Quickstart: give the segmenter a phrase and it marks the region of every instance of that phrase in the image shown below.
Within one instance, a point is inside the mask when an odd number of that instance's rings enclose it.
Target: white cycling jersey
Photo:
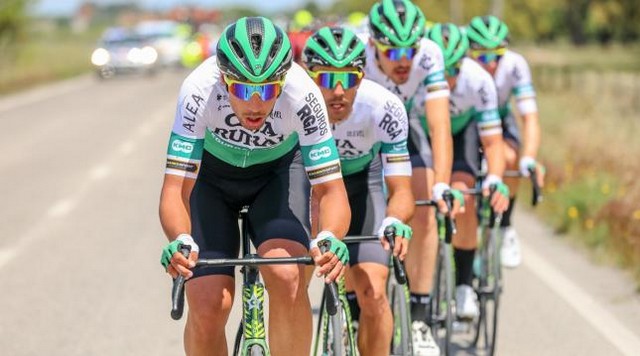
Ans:
[[[436,43],[428,39],[424,38],[420,40],[420,47],[416,55],[413,60],[409,78],[407,82],[399,85],[394,83],[379,67],[375,56],[376,50],[375,45],[369,44],[369,36],[365,35],[361,35],[360,37],[366,45],[366,58],[365,77],[381,85],[399,97],[404,103],[407,108],[410,107],[410,102],[417,96],[426,100],[449,96],[449,88],[443,72],[445,68],[442,52]]]
[[[318,88],[305,71],[295,63],[287,73],[282,93],[277,99],[274,109],[259,130],[251,131],[243,128],[230,105],[226,86],[222,80],[215,57],[210,57],[192,72],[185,80],[181,88],[173,127],[168,147],[167,167],[166,173],[194,178],[198,175],[204,151],[233,166],[243,168],[275,160],[290,152],[299,144],[301,149],[305,168],[312,185],[341,178],[338,153],[328,123],[328,116],[323,98]]]
[[[480,136],[494,135],[503,133],[500,117],[498,113],[498,101],[496,89],[493,78],[483,67],[473,60],[465,57],[462,62],[455,86],[451,91],[449,101],[452,135],[460,133],[472,121],[476,122]],[[424,131],[429,132],[424,111],[424,101],[415,100],[412,110],[419,115]]]
[[[537,113],[537,107],[535,98],[536,94],[532,82],[531,73],[528,65],[523,56],[508,49],[505,54],[501,58],[495,73],[494,78],[498,92],[499,108],[501,117],[504,118],[510,112],[510,99],[512,95],[515,97],[517,107],[520,114]]]
[[[411,165],[407,148],[408,126],[407,115],[402,101],[397,97],[380,85],[370,80],[363,79],[357,91],[352,111],[348,118],[337,124],[332,125],[333,134],[339,153],[342,166],[342,172],[345,176],[362,171],[381,152],[384,176],[411,176]]]

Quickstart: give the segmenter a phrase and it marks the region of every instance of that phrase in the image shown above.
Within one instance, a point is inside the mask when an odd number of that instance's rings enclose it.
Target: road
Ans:
[[[178,355],[182,353],[182,323],[169,318],[169,281],[159,264],[160,251],[165,242],[158,220],[157,208],[164,167],[166,145],[172,123],[179,86],[187,72],[176,71],[161,74],[153,78],[128,77],[102,82],[88,76],[10,96],[0,97],[0,148],[4,153],[0,158],[0,195],[2,199],[0,218],[0,303],[3,307],[0,324],[0,355]],[[640,299],[629,276],[617,269],[593,265],[584,253],[557,236],[523,208],[514,217],[523,238],[524,262],[520,268],[506,271],[499,327],[498,355],[640,355]],[[316,301],[319,287],[316,282],[311,291]]]

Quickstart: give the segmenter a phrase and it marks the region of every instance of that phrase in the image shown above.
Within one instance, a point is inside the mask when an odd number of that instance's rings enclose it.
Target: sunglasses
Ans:
[[[359,71],[317,71],[319,72],[308,71],[309,74],[318,86],[329,89],[335,89],[339,82],[344,90],[346,90],[354,87],[359,84],[364,74],[363,72]]]
[[[450,77],[454,77],[458,75],[460,73],[461,63],[463,61],[459,61],[454,65],[446,68],[445,71],[446,76]]]
[[[484,64],[488,64],[500,60],[502,56],[506,53],[507,49],[505,47],[491,50],[470,50],[470,56],[480,62]]]
[[[282,92],[282,88],[284,84],[284,81],[278,81],[263,83],[250,83],[237,81],[232,79],[225,75],[224,80],[228,87],[229,92],[236,97],[244,101],[249,101],[253,95],[257,94],[262,101],[268,101],[278,96]]]
[[[383,53],[385,57],[392,61],[399,61],[402,57],[406,57],[408,60],[412,60],[418,52],[419,46],[405,47],[394,47],[385,45],[378,42],[374,41],[375,46]]]

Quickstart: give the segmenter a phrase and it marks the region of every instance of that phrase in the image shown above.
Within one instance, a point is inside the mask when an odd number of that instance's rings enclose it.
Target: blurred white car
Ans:
[[[97,47],[93,52],[91,56],[91,62],[96,68],[96,72],[100,78],[107,78],[119,74],[129,72],[136,72],[149,74],[153,74],[157,71],[158,55],[157,50],[144,38],[134,33],[122,28],[109,28],[104,34]]]
[[[158,52],[158,60],[161,65],[166,66],[176,66],[180,65],[181,57],[182,52],[187,43],[189,33],[185,33],[181,26],[185,26],[173,21],[165,20],[160,21],[144,21],[138,24],[135,28],[135,32],[149,41]]]

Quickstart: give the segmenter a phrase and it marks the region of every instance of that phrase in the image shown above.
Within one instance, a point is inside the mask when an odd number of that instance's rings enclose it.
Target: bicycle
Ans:
[[[264,320],[264,297],[265,289],[264,285],[260,280],[258,266],[263,265],[288,264],[296,264],[313,265],[314,261],[310,256],[300,257],[263,258],[250,251],[250,241],[247,216],[248,208],[244,206],[239,213],[242,258],[230,259],[226,258],[216,259],[198,259],[193,270],[201,268],[231,266],[242,266],[241,270],[243,279],[242,296],[242,319],[235,338],[233,355],[268,356],[270,353],[266,339],[266,330]],[[178,320],[182,317],[184,308],[184,288],[185,278],[181,274],[173,280],[172,294],[172,303],[171,316],[174,320]],[[326,301],[326,307],[329,314],[336,314],[338,305],[337,296],[337,287],[334,282],[329,285],[331,292]],[[182,254],[187,257],[190,251],[190,246],[184,244],[181,248]],[[323,253],[329,249],[328,243],[319,246]]]
[[[480,199],[478,213],[479,219],[478,247],[474,263],[474,289],[477,295],[479,304],[479,316],[472,321],[472,347],[486,349],[488,355],[494,355],[496,346],[499,303],[503,287],[500,253],[502,238],[500,228],[501,214],[493,214],[489,197],[483,197],[481,186],[484,175],[480,174],[476,183],[478,188],[465,191],[462,193],[476,196]],[[537,183],[536,170],[532,168],[529,176],[532,182],[532,205],[536,206],[542,199],[541,189]],[[510,177],[523,177],[519,172],[509,171],[503,175]],[[495,191],[495,187],[491,187],[490,197]]]
[[[436,210],[438,238],[438,251],[436,257],[436,267],[433,288],[430,314],[432,335],[445,355],[452,354],[452,338],[454,311],[453,287],[454,283],[453,252],[451,243],[452,237],[456,232],[455,221],[450,218],[449,214],[442,214]],[[452,210],[454,197],[449,190],[443,194],[443,198],[449,210]],[[431,206],[437,208],[437,203],[432,200],[417,200],[415,206]]]
[[[338,312],[333,316],[327,313],[324,301],[329,291],[326,285],[322,298],[314,349],[314,355],[341,355],[357,355],[357,342],[347,299],[346,299],[344,278],[338,281],[339,300]],[[391,354],[406,355],[411,355],[411,339],[410,318],[408,304],[408,294],[398,285],[406,285],[407,279],[403,264],[395,255],[391,259],[395,273],[389,279],[389,287],[402,298],[389,298],[393,310],[399,310],[394,314],[394,338],[391,346]],[[379,236],[373,235],[369,236],[347,236],[342,240],[346,244],[380,240]],[[384,236],[390,244],[390,249],[393,250],[395,246],[395,229],[388,227],[384,232]],[[339,344],[333,344],[331,340],[338,340]]]

